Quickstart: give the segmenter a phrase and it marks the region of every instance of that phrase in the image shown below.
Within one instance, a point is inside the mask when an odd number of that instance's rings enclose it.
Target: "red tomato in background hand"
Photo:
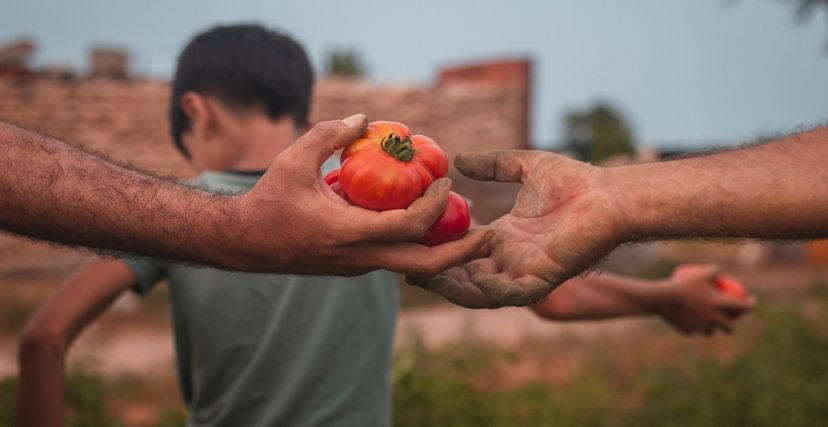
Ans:
[[[341,186],[339,182],[339,178],[340,168],[336,168],[325,175],[324,180],[335,193],[347,201],[348,201],[348,198]]]
[[[734,277],[725,275],[721,276],[717,276],[714,280],[714,283],[717,288],[724,293],[739,299],[745,299],[748,297],[748,293],[741,281]]]
[[[446,176],[448,169],[448,160],[442,149],[431,139],[422,135],[412,135],[408,128],[401,123],[389,121],[377,121],[369,124],[365,132],[359,139],[344,150],[341,157],[342,162],[339,174],[339,183],[352,204],[368,209],[379,211],[406,208],[424,193],[433,181]]]
[[[741,299],[745,299],[748,297],[748,293],[743,283],[738,279],[732,276],[718,275],[713,278],[713,282],[717,289],[726,294],[735,298]],[[673,272],[672,277],[679,278],[684,276],[701,266],[694,264],[685,264],[677,267]]]
[[[468,231],[470,224],[470,210],[468,204],[464,198],[455,192],[450,192],[448,198],[446,209],[421,239],[416,242],[429,246],[434,246],[451,241],[457,240],[463,237]]]

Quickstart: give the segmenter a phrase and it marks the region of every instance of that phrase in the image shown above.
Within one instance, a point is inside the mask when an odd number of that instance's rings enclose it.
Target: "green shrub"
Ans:
[[[639,426],[704,426],[716,425],[761,426],[813,426],[828,425],[828,339],[814,322],[806,320],[800,312],[787,308],[761,311],[760,315],[765,330],[749,347],[740,358],[728,364],[709,358],[697,361],[685,369],[653,369],[639,379],[644,385],[644,404],[627,416],[628,420]]]
[[[497,364],[520,356],[520,350],[514,354],[489,348],[473,341],[434,352],[427,352],[420,346],[399,355],[395,368],[395,426],[439,425],[444,426],[631,426],[644,427],[769,426],[803,427],[828,426],[828,335],[824,326],[828,317],[828,293],[813,292],[811,297],[817,296],[821,308],[814,313],[780,303],[755,313],[760,329],[756,335],[733,340],[739,356],[729,362],[720,358],[677,355],[679,364],[644,366],[636,372],[622,372],[627,368],[614,361],[612,354],[598,344],[591,359],[566,386],[554,388],[546,384],[536,383],[511,391],[503,391],[491,386],[481,386],[479,379],[489,375],[497,379]],[[622,351],[643,352],[633,345]]]
[[[102,379],[94,373],[80,368],[71,369],[66,379],[64,396],[65,402],[65,425],[72,427],[113,427],[122,425],[108,411],[106,405],[106,392],[105,385]],[[10,377],[0,381],[0,426],[12,426],[14,418],[15,391],[18,380]]]

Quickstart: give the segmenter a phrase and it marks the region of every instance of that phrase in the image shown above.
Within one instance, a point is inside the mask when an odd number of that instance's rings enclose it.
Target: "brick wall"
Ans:
[[[456,84],[473,84],[479,86],[487,86],[511,95],[511,100],[506,107],[512,112],[513,118],[519,122],[511,124],[518,142],[513,148],[530,149],[529,134],[530,123],[531,89],[532,80],[531,73],[531,62],[526,60],[512,60],[468,65],[443,69],[439,75],[439,84],[445,86]]]
[[[435,139],[452,158],[458,151],[503,148],[523,148],[527,146],[529,63],[508,62],[477,65],[443,73],[435,86],[374,85],[355,80],[328,80],[317,83],[311,117],[312,121],[343,118],[362,111],[372,120],[388,119],[404,122],[416,133],[426,134]],[[184,177],[192,176],[195,172],[175,150],[170,142],[167,123],[168,84],[162,81],[93,79],[69,81],[42,79],[22,81],[0,79],[0,119],[86,147],[153,172]],[[76,252],[61,250],[8,236],[0,236],[0,275],[18,275],[54,267],[62,271],[75,265],[84,258]],[[474,200],[474,213],[486,222],[507,211],[514,197],[515,186],[472,183],[452,173],[456,189]]]
[[[165,82],[143,81],[121,81],[93,80],[66,82],[44,79],[29,80],[23,83],[0,79],[0,119],[104,153],[116,159],[159,173],[185,176],[194,173],[172,147],[167,136],[166,111],[168,86]],[[85,254],[40,243],[36,243],[6,235],[0,235],[0,277],[15,278],[42,277],[45,273],[62,274],[75,267],[85,259]]]
[[[168,98],[168,86],[165,82],[141,81],[82,80],[71,82],[63,82],[55,80],[37,79],[30,83],[21,84],[0,80],[0,119],[15,124],[102,152],[116,159],[158,172],[185,175],[193,173],[169,142],[166,109]]]

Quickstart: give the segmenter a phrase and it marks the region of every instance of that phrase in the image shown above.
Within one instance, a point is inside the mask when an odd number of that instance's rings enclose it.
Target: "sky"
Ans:
[[[82,0],[65,1],[0,0],[0,41],[28,35],[39,44],[34,64],[67,64],[83,71],[87,65],[88,48],[95,43],[128,48],[136,72],[169,79],[179,50],[197,32],[219,23],[258,22],[283,30],[302,42],[319,71],[326,54],[336,48],[358,49],[367,64],[371,80],[381,83],[430,84],[440,67],[493,58],[531,57],[535,63],[531,138],[541,147],[554,147],[560,139],[562,117],[568,110],[587,107],[598,100],[607,100],[623,110],[642,146],[666,148],[694,148],[741,143],[769,133],[787,132],[828,120],[828,19],[821,12],[802,23],[795,18],[793,6],[782,0],[574,0],[568,1],[514,0],[506,2],[435,0],[266,1]]]

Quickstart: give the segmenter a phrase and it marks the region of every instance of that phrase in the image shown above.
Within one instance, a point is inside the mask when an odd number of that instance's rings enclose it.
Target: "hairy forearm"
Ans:
[[[563,284],[551,294],[542,302],[531,307],[535,312],[543,317],[559,320],[579,320],[602,319],[617,317],[657,314],[657,309],[666,297],[666,291],[664,287],[654,282],[643,280],[631,279],[607,273],[603,274],[571,279]]]
[[[221,264],[216,243],[220,233],[231,241],[228,226],[234,223],[233,197],[216,195],[124,168],[65,144],[0,122],[0,207],[0,229],[35,238],[66,244],[106,249],[209,264]]]
[[[828,236],[828,128],[821,128],[765,144],[738,150],[673,161],[608,169],[609,180],[620,200],[619,204],[630,230],[631,239],[698,237],[775,238],[818,238]]]

